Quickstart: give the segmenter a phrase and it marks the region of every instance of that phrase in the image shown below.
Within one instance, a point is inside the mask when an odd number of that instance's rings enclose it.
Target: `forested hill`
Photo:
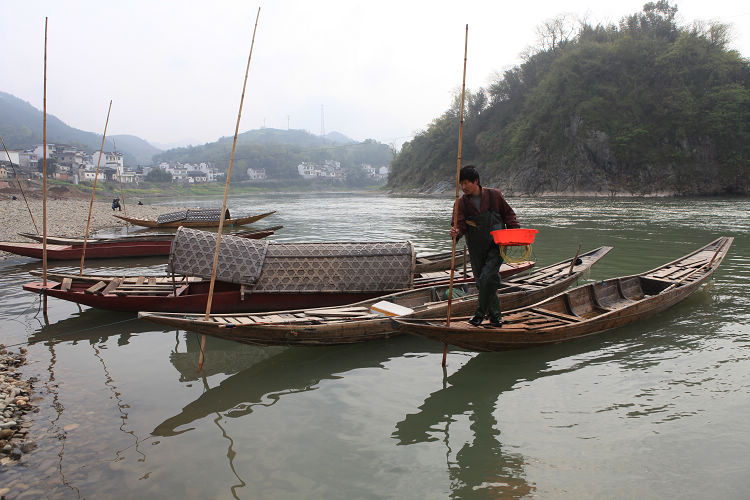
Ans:
[[[43,142],[42,132],[43,119],[42,111],[25,101],[5,92],[0,92],[0,135],[9,149],[30,149]],[[48,114],[47,119],[47,142],[51,144],[66,144],[76,146],[88,152],[97,151],[101,146],[101,135],[71,127],[56,117]],[[124,154],[124,160],[126,165],[150,164],[152,155],[160,151],[141,138],[131,135],[115,135],[108,136],[104,149],[110,151],[116,149]]]
[[[729,28],[717,23],[683,26],[675,23],[676,8],[663,1],[646,4],[642,12],[623,18],[618,25],[579,25],[572,36],[566,36],[563,22],[547,23],[545,44],[487,88],[467,94],[463,132],[462,164],[477,164],[484,185],[494,185],[515,194],[595,192],[603,194],[748,194],[750,183],[750,63],[728,47]],[[456,169],[460,97],[456,97],[452,107],[404,146],[393,160],[389,186],[431,189],[441,185],[453,189]]]
[[[365,163],[375,167],[387,165],[391,162],[393,154],[389,146],[373,140],[357,142],[337,132],[332,132],[323,137],[314,135],[302,130],[285,130],[264,128],[239,134],[235,154],[232,175],[232,180],[243,180],[247,178],[247,168],[265,169],[270,179],[299,179],[297,167],[302,162],[322,163],[328,160],[338,161],[345,170],[356,171]],[[154,162],[171,161],[190,163],[211,162],[222,171],[228,167],[234,137],[224,137],[215,142],[202,145],[172,149],[154,157]]]

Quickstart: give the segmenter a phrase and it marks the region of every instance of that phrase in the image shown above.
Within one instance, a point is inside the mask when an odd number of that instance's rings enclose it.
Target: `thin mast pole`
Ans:
[[[461,95],[460,116],[456,178],[456,184],[453,217],[454,227],[457,227],[457,215],[460,187],[460,176],[464,114],[465,88],[467,58],[468,40],[468,25],[467,23],[465,37],[465,48],[463,70],[462,90]],[[455,255],[457,240],[456,235],[452,239],[452,244],[451,265],[448,298],[447,311],[446,326],[450,326],[451,315],[452,295],[454,277]],[[444,344],[444,348],[442,362],[442,366],[446,366],[447,348],[447,344]]]
[[[47,288],[47,146],[46,123],[47,114],[46,110],[47,90],[47,32],[48,18],[45,16],[44,49],[44,71],[43,94],[43,260],[43,290]],[[46,316],[47,304],[47,296],[45,293],[44,298],[44,312]]]
[[[85,255],[92,213],[96,187],[103,150],[111,109],[112,104],[112,100],[110,100],[102,141],[101,143],[95,176],[91,194],[90,204],[86,229],[84,237],[80,267],[79,276],[83,276],[83,271]]]
[[[7,148],[1,135],[0,137],[0,141],[2,144],[12,168],[21,193],[24,199],[37,235],[39,234],[39,231],[35,221],[26,196],[21,184],[18,174],[14,166],[11,158]]]
[[[250,50],[248,58],[244,80],[233,142],[228,169],[226,176],[225,188],[221,213],[217,234],[217,239],[214,256],[205,316],[206,321],[210,319],[210,314],[215,283],[215,279],[218,265],[218,258],[223,227],[225,219],[228,193],[235,152],[243,105],[247,81],[257,28],[260,11],[260,6],[256,16],[255,26],[253,32]],[[206,336],[202,334],[199,358],[198,370],[201,370],[204,362],[204,353],[206,341]]]

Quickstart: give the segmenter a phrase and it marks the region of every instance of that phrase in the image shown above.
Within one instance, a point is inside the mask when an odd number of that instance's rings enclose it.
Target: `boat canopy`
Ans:
[[[411,241],[363,242],[318,242],[280,243],[252,240],[229,235],[222,235],[216,280],[248,285],[247,292],[308,293],[331,292],[386,292],[412,289],[415,261],[415,251]],[[217,234],[180,227],[173,241],[167,271],[177,274],[210,278],[213,265],[213,257],[216,245]]]
[[[221,216],[221,209],[188,209],[159,215],[157,218],[157,223],[162,224],[179,221],[193,222],[214,221],[219,221]],[[230,218],[228,209],[226,213],[226,219]]]

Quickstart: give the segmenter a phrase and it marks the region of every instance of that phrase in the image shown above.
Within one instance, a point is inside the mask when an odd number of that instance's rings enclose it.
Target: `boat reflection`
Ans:
[[[288,350],[287,346],[278,346],[264,347],[247,345],[211,337],[206,337],[205,356],[203,368],[199,373],[197,368],[199,359],[201,335],[191,332],[184,332],[184,347],[179,345],[179,339],[169,357],[170,362],[179,373],[179,382],[194,381],[204,377],[208,377],[218,374],[232,375]]]
[[[168,332],[170,329],[163,329],[145,324],[129,313],[122,313],[88,308],[73,314],[65,319],[50,324],[42,325],[31,333],[28,338],[29,345],[41,342],[50,342],[54,344],[65,342],[71,342],[75,344],[79,342],[87,342],[91,344],[101,343],[112,337],[118,336],[117,342],[119,346],[127,345],[132,337],[140,333],[151,332]]]
[[[180,413],[157,425],[152,434],[156,436],[173,436],[192,430],[188,425],[211,414],[221,413],[228,418],[237,418],[249,414],[258,406],[272,406],[284,395],[314,390],[322,380],[335,379],[341,374],[354,369],[383,366],[391,358],[401,356],[415,345],[419,345],[419,350],[424,351],[425,346],[438,352],[441,347],[438,343],[426,343],[420,339],[402,338],[358,344],[323,347],[279,347],[274,354],[227,378],[214,387],[208,389],[198,398],[184,407]],[[268,350],[267,346],[259,349]]]

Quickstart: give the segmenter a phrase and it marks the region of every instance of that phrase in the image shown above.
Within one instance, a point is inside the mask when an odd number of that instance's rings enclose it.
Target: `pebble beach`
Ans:
[[[37,444],[27,436],[31,426],[30,413],[35,413],[34,378],[24,379],[19,370],[26,362],[26,349],[22,346],[16,353],[0,343],[0,466],[11,466],[19,462],[23,455],[32,451]],[[19,235],[20,232],[43,233],[43,204],[41,199],[28,199],[28,207],[22,197],[18,196],[15,200],[9,197],[0,201],[0,241],[32,241]],[[47,232],[48,236],[73,237],[83,237],[86,231],[91,201],[84,199],[49,199],[47,203]],[[89,237],[95,237],[97,231],[125,227],[126,223],[112,215],[127,215],[133,217],[155,219],[159,214],[180,210],[174,207],[143,205],[126,206],[126,211],[112,211],[111,202],[93,201],[89,231]],[[18,256],[0,250],[0,260]],[[4,498],[9,489],[0,486],[0,498]],[[33,216],[33,223],[29,210]]]
[[[29,213],[30,207],[39,235],[43,232],[42,199],[29,199],[29,209],[20,195],[16,200],[8,199],[0,200],[0,235],[0,241],[16,242],[21,241],[31,241],[19,235],[20,232],[36,233],[35,226]],[[47,235],[52,236],[82,238],[85,233],[89,214],[90,200],[80,199],[49,199],[47,203]],[[129,204],[121,211],[112,211],[111,202],[94,201],[89,231],[89,238],[94,237],[97,231],[127,226],[125,222],[112,216],[115,214],[141,218],[155,219],[158,215],[180,209],[175,207]],[[0,258],[8,258],[11,254],[0,251]]]

